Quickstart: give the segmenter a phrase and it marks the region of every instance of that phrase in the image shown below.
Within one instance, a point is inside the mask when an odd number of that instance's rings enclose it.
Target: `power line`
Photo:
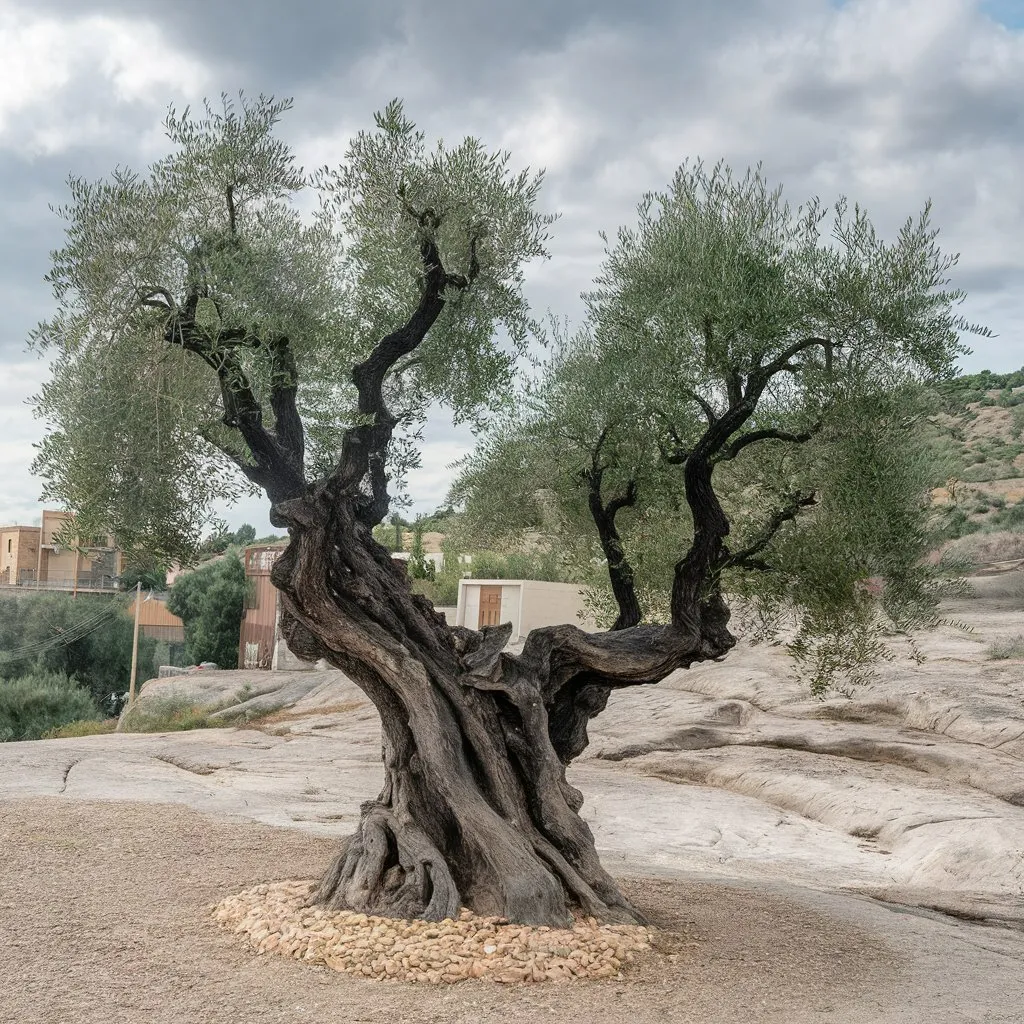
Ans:
[[[94,632],[107,622],[113,619],[116,613],[116,609],[106,609],[96,615],[81,620],[64,631],[58,636],[51,639],[23,645],[10,651],[0,651],[0,657],[15,660],[44,652],[62,646],[67,646],[80,640]]]

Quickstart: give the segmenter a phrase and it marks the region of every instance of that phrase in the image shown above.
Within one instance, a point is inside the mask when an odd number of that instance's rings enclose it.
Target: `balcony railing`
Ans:
[[[119,580],[117,576],[92,572],[81,572],[77,576],[72,572],[43,572],[41,577],[37,582],[35,570],[21,570],[12,583],[7,574],[0,575],[0,586],[42,590],[71,592],[75,591],[116,592],[119,588]]]

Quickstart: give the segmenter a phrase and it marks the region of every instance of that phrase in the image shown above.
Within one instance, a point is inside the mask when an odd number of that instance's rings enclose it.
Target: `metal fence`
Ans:
[[[36,570],[26,569],[19,572],[13,583],[6,575],[0,577],[0,587],[17,587],[26,589],[71,592],[75,591],[116,592],[119,588],[119,580],[117,576],[93,572],[81,572],[77,576],[72,572],[44,572],[38,581]]]

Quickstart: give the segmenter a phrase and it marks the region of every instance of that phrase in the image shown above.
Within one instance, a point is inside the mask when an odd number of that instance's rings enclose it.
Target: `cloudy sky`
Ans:
[[[549,263],[531,272],[528,289],[536,307],[572,317],[602,255],[598,232],[628,221],[642,192],[664,186],[685,157],[725,158],[737,168],[758,162],[795,203],[815,193],[828,201],[843,193],[867,206],[887,233],[931,196],[945,247],[963,253],[955,281],[971,293],[966,312],[999,335],[978,343],[964,368],[1009,371],[1024,363],[1024,0],[635,0],[629,5],[607,0],[527,0],[501,5],[477,0],[374,0],[248,0],[243,4],[218,0],[0,0],[0,409],[0,522],[38,522],[40,485],[28,469],[43,427],[28,403],[45,376],[46,366],[25,351],[25,335],[51,308],[44,276],[61,228],[48,205],[62,202],[68,173],[98,178],[119,165],[143,166],[162,152],[161,120],[167,107],[238,91],[294,96],[295,108],[282,127],[307,167],[340,162],[348,137],[395,95],[427,133],[453,139],[469,133],[511,150],[520,164],[547,168],[545,207],[561,212]],[[449,476],[444,467],[465,452],[471,439],[437,419],[412,485],[419,509],[430,510],[443,499]],[[229,522],[270,530],[262,502],[247,502],[223,512]]]

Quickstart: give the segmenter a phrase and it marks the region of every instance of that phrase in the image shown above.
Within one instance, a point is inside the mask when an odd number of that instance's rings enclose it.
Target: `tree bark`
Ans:
[[[315,896],[324,905],[389,916],[437,919],[457,915],[460,907],[529,924],[566,925],[574,912],[616,923],[640,920],[600,863],[591,831],[579,814],[583,796],[566,779],[565,766],[587,746],[587,722],[603,708],[613,687],[657,682],[672,671],[713,654],[704,643],[674,627],[637,627],[593,636],[569,625],[533,631],[518,657],[503,652],[511,627],[489,627],[479,632],[448,627],[425,598],[413,595],[404,568],[373,540],[369,527],[359,519],[359,500],[321,490],[276,506],[276,515],[290,527],[291,542],[271,574],[282,594],[284,634],[293,652],[309,659],[323,658],[347,673],[375,705],[381,715],[385,782],[379,796],[363,805],[358,831],[346,840]]]

